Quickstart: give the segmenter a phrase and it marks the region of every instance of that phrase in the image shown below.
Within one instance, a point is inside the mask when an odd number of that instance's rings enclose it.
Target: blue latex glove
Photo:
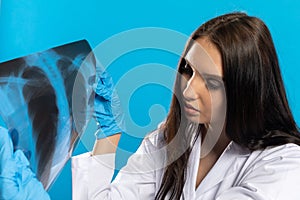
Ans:
[[[7,130],[1,127],[0,128],[0,200],[37,200],[35,199],[43,200],[50,200],[50,197],[44,189],[42,184],[37,179],[35,175],[29,167],[29,163],[26,157],[22,151],[18,150],[14,151],[14,149],[12,141]]]
[[[120,101],[114,87],[113,81],[111,77],[101,66],[97,65],[96,72],[96,82],[94,86],[95,95],[94,104],[94,117],[97,122],[98,129],[95,135],[96,135],[97,139],[100,139],[125,131],[124,120],[124,115],[122,111]]]

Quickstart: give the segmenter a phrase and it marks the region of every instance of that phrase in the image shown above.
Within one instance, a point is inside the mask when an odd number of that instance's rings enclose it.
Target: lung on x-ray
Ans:
[[[96,62],[89,45],[85,40],[81,40],[41,52],[8,61],[0,64],[0,114],[6,126],[13,134],[17,139],[14,149],[22,149],[29,160],[32,169],[43,184],[45,189],[49,188],[71,155],[73,150],[80,135],[84,130],[87,122],[90,119],[93,107],[93,100],[94,94],[92,89],[95,79],[95,70]]]

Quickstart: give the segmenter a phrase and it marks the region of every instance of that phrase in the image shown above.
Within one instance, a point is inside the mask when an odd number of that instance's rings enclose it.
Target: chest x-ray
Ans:
[[[25,152],[33,170],[46,189],[51,185],[71,155],[73,150],[80,135],[84,130],[87,122],[90,119],[93,107],[93,94],[92,86],[95,80],[95,59],[88,44],[85,40],[75,42],[54,48],[42,52],[36,53],[9,61],[0,64],[0,114],[7,128],[11,131],[17,133],[18,141],[15,145],[15,149],[21,149]]]

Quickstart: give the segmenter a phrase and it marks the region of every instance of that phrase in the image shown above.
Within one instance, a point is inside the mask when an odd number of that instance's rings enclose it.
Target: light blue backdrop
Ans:
[[[263,19],[269,27],[273,36],[279,57],[290,104],[297,122],[300,124],[300,82],[299,75],[300,71],[299,60],[299,51],[300,13],[299,15],[300,4],[298,0],[264,1],[256,0],[216,1],[182,0],[122,1],[109,1],[91,0],[87,1],[73,0],[54,0],[50,1],[38,0],[2,0],[1,4],[0,23],[0,62],[4,61],[84,38],[94,47],[101,42],[113,35],[132,28],[149,27],[162,27],[172,29],[188,35],[203,22],[217,15],[232,11],[245,11],[251,15],[255,15]],[[163,119],[165,114],[168,110],[171,95],[169,91],[155,85],[151,86],[145,85],[137,90],[131,98],[130,110],[136,123],[142,125],[149,123],[148,109],[154,104],[160,104],[167,111],[157,113],[157,120]],[[113,75],[115,81],[134,66],[151,62],[162,63],[175,68],[179,57],[165,53],[149,50],[141,52],[137,51],[124,56],[114,63],[115,67],[119,67],[121,73]],[[53,200],[66,199],[71,199],[71,178],[70,163],[68,163],[49,192]],[[141,140],[127,136],[123,136],[120,143],[123,148],[133,152]],[[78,154],[86,151],[85,145],[80,143],[73,154]],[[120,165],[124,164],[123,160]]]

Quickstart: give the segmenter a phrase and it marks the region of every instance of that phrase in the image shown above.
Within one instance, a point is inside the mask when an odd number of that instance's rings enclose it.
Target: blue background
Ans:
[[[300,2],[296,0],[269,1],[253,0],[219,1],[180,0],[174,1],[168,0],[136,1],[111,1],[91,0],[87,1],[73,0],[54,0],[50,1],[38,0],[2,0],[1,4],[0,31],[0,62],[8,60],[84,38],[94,47],[101,42],[113,35],[129,29],[143,27],[162,27],[172,29],[188,35],[201,24],[212,17],[231,11],[245,11],[249,14],[257,16],[263,19],[270,29],[277,49],[290,104],[298,125],[300,124],[300,81],[298,77],[300,72],[298,61],[300,55],[298,49],[300,45],[299,39],[300,25]],[[131,106],[132,117],[138,124],[143,125],[149,122],[148,109],[153,104],[161,104],[168,111],[171,94],[163,89],[155,86],[151,87],[143,86],[132,95],[132,104],[136,106]],[[126,73],[132,66],[152,62],[163,63],[175,68],[178,58],[168,54],[150,50],[145,52],[136,52],[133,56],[129,54],[117,62],[122,73]],[[69,161],[49,192],[52,200],[71,199],[71,171]],[[133,152],[141,140],[124,135],[121,140],[120,145]],[[87,151],[85,146],[80,141],[73,155]],[[113,75],[116,82],[118,75]],[[165,118],[163,112],[161,118]]]

